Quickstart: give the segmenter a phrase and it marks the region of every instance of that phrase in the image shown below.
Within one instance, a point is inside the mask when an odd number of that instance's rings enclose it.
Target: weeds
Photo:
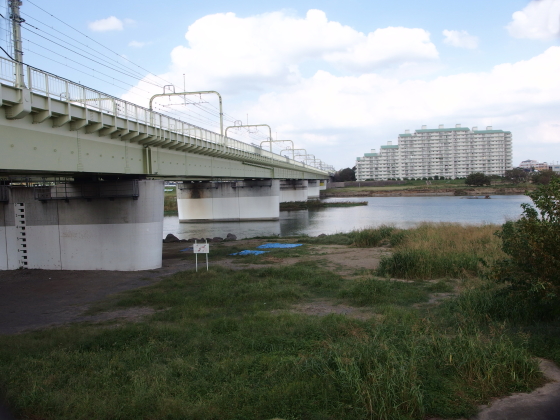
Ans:
[[[406,283],[398,281],[383,280],[372,278],[367,278],[355,283],[347,289],[340,292],[339,296],[343,298],[348,298],[354,304],[363,306],[364,305],[392,304],[401,305],[409,305],[415,303],[428,301],[429,294],[424,284],[418,283]]]
[[[178,273],[148,287],[125,292],[97,305],[91,312],[144,305],[162,310],[137,323],[111,321],[99,324],[80,324],[10,336],[0,336],[0,376],[8,403],[20,418],[132,419],[233,419],[274,418],[323,420],[332,419],[415,419],[429,417],[457,418],[473,415],[477,406],[501,395],[531,390],[543,382],[532,355],[546,356],[560,361],[559,323],[520,323],[533,318],[513,315],[527,313],[522,302],[512,302],[504,287],[471,278],[482,270],[480,259],[491,262],[501,255],[491,226],[466,228],[458,225],[424,225],[405,231],[386,226],[379,228],[315,238],[300,238],[301,242],[349,244],[356,246],[393,245],[395,253],[382,261],[384,276],[396,271],[412,278],[432,276],[446,279],[435,282],[404,282],[368,277],[358,280],[346,279],[322,267],[320,262],[305,261],[289,266],[236,270],[213,267],[210,271]],[[317,298],[339,300],[369,308],[376,315],[365,321],[332,314],[322,317],[286,312],[292,305]],[[418,308],[413,304],[427,302],[432,292],[453,292],[457,277],[466,277],[461,294],[433,308]],[[309,252],[297,248],[289,251],[304,257]],[[235,247],[220,246],[222,254],[235,251]]]
[[[403,236],[399,235],[394,242],[394,250],[391,256],[385,257],[381,260],[377,274],[381,276],[389,276],[407,279],[433,279],[446,277],[461,278],[480,276],[485,272],[487,266],[500,258],[504,255],[500,248],[500,241],[493,234],[498,228],[492,225],[476,226],[467,226],[444,223],[439,224],[425,223],[415,228],[407,230]]]

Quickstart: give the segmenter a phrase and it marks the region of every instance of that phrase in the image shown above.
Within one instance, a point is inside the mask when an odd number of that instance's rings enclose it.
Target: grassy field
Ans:
[[[177,194],[175,188],[166,188],[172,191],[164,191],[164,215],[178,215],[177,200]]]
[[[506,193],[510,190],[532,190],[536,188],[535,184],[527,183],[513,184],[502,181],[493,181],[491,186],[475,187],[466,185],[464,179],[454,179],[452,180],[433,180],[428,184],[422,180],[409,180],[402,184],[391,186],[369,187],[361,186],[339,188],[326,190],[327,194],[345,193],[352,192],[371,192],[412,191],[416,190],[425,192],[430,191],[436,193],[439,191],[448,190],[487,190],[490,188],[497,191],[496,193]]]
[[[456,418],[474,415],[477,406],[495,397],[530,390],[544,383],[533,356],[549,357],[560,363],[559,324],[513,321],[509,315],[520,308],[498,298],[500,289],[483,279],[485,266],[501,256],[494,226],[468,227],[458,225],[426,224],[410,230],[400,230],[389,226],[315,238],[291,238],[311,245],[264,255],[296,259],[294,265],[271,265],[248,269],[213,267],[207,272],[185,271],[166,278],[157,284],[120,294],[91,308],[91,312],[134,307],[150,307],[158,311],[139,322],[108,321],[95,324],[78,324],[0,338],[0,383],[10,406],[24,419],[322,419],[393,419]],[[355,276],[343,276],[310,256],[330,244],[354,247],[385,247],[393,252],[382,260],[377,271]],[[356,308],[367,314],[358,318],[341,314],[314,316],[298,308],[319,301]],[[252,255],[239,261],[253,263],[260,258]],[[237,248],[223,248],[218,260]],[[433,297],[449,296],[438,304]],[[415,258],[422,258],[422,265],[414,265]]]

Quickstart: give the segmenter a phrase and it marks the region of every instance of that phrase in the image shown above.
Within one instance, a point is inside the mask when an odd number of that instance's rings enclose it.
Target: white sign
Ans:
[[[193,244],[193,253],[197,254],[200,253],[204,253],[208,254],[209,252],[209,244],[207,243],[203,243],[199,244]]]

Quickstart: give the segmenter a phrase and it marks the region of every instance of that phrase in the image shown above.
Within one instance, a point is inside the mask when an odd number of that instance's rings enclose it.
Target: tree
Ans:
[[[529,204],[522,204],[523,214],[519,220],[507,222],[502,226],[502,230],[496,233],[502,240],[502,249],[509,257],[497,263],[492,272],[493,276],[496,280],[507,284],[510,292],[533,301],[547,303],[556,302],[555,307],[560,299],[560,179],[554,178],[546,185],[542,185],[536,190],[527,194],[532,200],[535,207]]]
[[[491,183],[490,178],[483,173],[479,172],[475,173],[472,173],[467,176],[465,182],[468,185],[473,186],[477,186],[490,185]]]
[[[556,179],[559,177],[557,173],[553,171],[549,170],[544,170],[546,171],[541,171],[533,173],[531,177],[532,182],[536,184],[544,185],[548,185],[551,181],[552,179]]]
[[[522,182],[526,182],[528,178],[528,173],[524,170],[523,169],[518,167],[519,168],[514,168],[510,170],[505,171],[504,175],[504,179],[505,178],[510,181],[514,184],[518,184]]]
[[[333,177],[334,182],[356,181],[355,171],[355,167],[353,168],[347,168],[340,170],[336,172],[335,173]]]

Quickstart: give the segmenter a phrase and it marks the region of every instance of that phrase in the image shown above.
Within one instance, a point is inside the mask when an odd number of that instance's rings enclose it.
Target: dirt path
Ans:
[[[504,398],[497,400],[490,405],[481,407],[481,412],[471,420],[556,420],[560,419],[560,370],[553,362],[546,360],[540,360],[539,367],[544,374],[551,382],[542,387],[537,389],[531,393],[520,393]]]
[[[96,317],[83,317],[83,313],[92,303],[103,299],[112,294],[149,285],[170,274],[180,271],[194,268],[194,261],[184,260],[177,250],[188,245],[182,244],[165,244],[163,256],[163,267],[156,270],[129,272],[113,271],[31,270],[0,271],[0,334],[13,334],[28,330],[69,323],[96,320]],[[138,318],[141,311],[114,313],[112,317]]]

